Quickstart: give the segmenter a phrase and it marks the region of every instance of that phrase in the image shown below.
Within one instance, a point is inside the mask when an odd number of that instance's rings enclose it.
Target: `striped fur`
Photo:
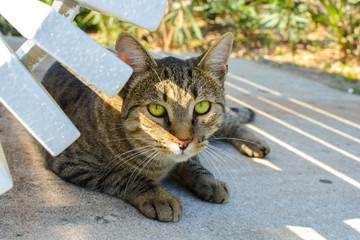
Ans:
[[[175,173],[183,184],[203,200],[218,203],[225,203],[229,197],[229,190],[226,184],[215,179],[213,175],[201,165],[197,155],[206,149],[211,137],[239,138],[246,141],[228,140],[242,152],[250,156],[265,156],[269,150],[266,144],[241,127],[240,123],[244,120],[225,112],[224,91],[224,84],[227,67],[227,61],[231,50],[232,34],[226,34],[205,53],[199,57],[183,60],[170,57],[158,60],[153,59],[135,38],[127,34],[121,34],[117,42],[116,47],[119,57],[133,67],[134,72],[126,85],[116,97],[112,98],[85,85],[58,63],[53,64],[44,77],[43,84],[80,131],[82,136],[73,144],[57,157],[47,157],[47,162],[51,170],[64,180],[85,188],[110,194],[125,200],[136,207],[146,216],[163,221],[178,221],[183,211],[179,198],[170,194],[157,182],[170,173]],[[151,103],[162,104],[166,109],[166,114],[162,117],[155,117],[150,114],[146,106]],[[195,103],[205,100],[211,102],[211,110],[203,116],[194,112]],[[188,147],[183,151],[176,141],[180,139],[191,139]],[[249,121],[254,116],[250,115],[244,119]]]

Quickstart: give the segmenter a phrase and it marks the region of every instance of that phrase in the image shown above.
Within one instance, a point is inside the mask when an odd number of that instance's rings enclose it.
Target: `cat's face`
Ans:
[[[176,161],[184,161],[190,157],[204,150],[208,143],[208,139],[220,126],[224,111],[224,100],[223,87],[221,82],[217,80],[210,82],[208,77],[204,77],[200,70],[186,65],[180,60],[176,60],[174,64],[167,64],[165,58],[164,64],[158,64],[158,68],[154,69],[156,72],[150,72],[128,92],[128,96],[124,105],[127,110],[128,116],[125,120],[124,129],[126,129],[128,137],[135,138],[132,142],[135,147],[150,145],[158,152],[163,156],[168,156]]]
[[[126,34],[125,36],[120,36],[116,47],[119,53],[119,57],[125,61],[134,68],[134,73],[122,92],[124,101],[121,109],[124,120],[124,129],[133,147],[141,149],[150,146],[154,156],[159,159],[171,159],[177,162],[184,161],[204,150],[208,144],[208,138],[219,129],[224,113],[224,83],[227,66],[227,60],[232,46],[232,36],[222,37],[208,52],[197,58],[182,60],[171,57],[155,61],[133,38]]]

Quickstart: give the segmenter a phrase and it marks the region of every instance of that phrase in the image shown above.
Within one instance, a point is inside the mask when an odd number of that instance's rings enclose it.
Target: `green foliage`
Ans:
[[[118,35],[121,31],[127,31],[139,37],[141,35],[136,33],[137,27],[130,24],[124,23],[112,17],[107,16],[95,11],[91,11],[80,7],[80,11],[73,22],[79,27],[90,34],[92,33],[94,38],[100,43],[106,45],[113,45]]]
[[[3,35],[10,36],[18,36],[20,35],[16,29],[10,24],[6,21],[6,19],[1,16],[0,17],[0,31]]]
[[[296,43],[305,41],[306,37],[310,30],[311,26],[310,22],[311,18],[309,11],[309,6],[305,0],[291,1],[293,0],[273,0],[263,5],[262,18],[260,23],[264,28],[268,28],[272,29],[276,28],[278,32],[281,36],[283,40],[289,44],[293,49]]]
[[[261,38],[259,33],[260,25],[259,18],[260,20],[260,12],[259,3],[262,1],[256,0],[252,1],[240,0],[237,1],[233,0],[208,0],[206,1],[197,1],[194,9],[201,11],[201,18],[205,20],[206,24],[206,28],[210,30],[224,32],[230,30],[234,33],[236,39],[247,38],[253,41],[257,41]]]
[[[323,24],[325,26],[330,30],[332,37],[341,48],[344,58],[350,58],[355,57],[359,58],[360,52],[360,44],[359,46],[360,38],[360,0],[318,0],[315,5],[311,7],[311,13],[314,20],[317,23]]]
[[[53,5],[52,4],[54,0],[40,0],[40,1],[45,3],[49,5]]]
[[[76,25],[90,34],[102,44],[113,45],[118,34],[123,31],[127,31],[133,34],[139,39],[143,39],[166,50],[177,48],[184,50],[198,48],[207,45],[208,36],[217,35],[230,30],[234,33],[236,42],[235,47],[244,45],[247,49],[273,46],[274,50],[279,43],[287,43],[294,51],[299,44],[308,44],[308,34],[316,30],[321,24],[330,34],[331,40],[341,48],[345,59],[360,58],[360,0],[168,0],[168,8],[158,30],[152,33],[127,23],[122,22],[94,11],[90,11],[82,8],[74,21]],[[15,30],[0,16],[0,31],[4,34],[18,34]],[[40,0],[50,5],[54,0]]]
[[[161,47],[166,50],[169,50],[174,47],[181,48],[184,50],[187,50],[183,48],[193,40],[202,40],[203,38],[202,32],[198,22],[194,14],[198,12],[196,11],[191,4],[191,1],[173,0],[168,0],[168,8],[166,13],[160,25],[159,29],[156,33],[152,34],[155,38],[159,40]]]

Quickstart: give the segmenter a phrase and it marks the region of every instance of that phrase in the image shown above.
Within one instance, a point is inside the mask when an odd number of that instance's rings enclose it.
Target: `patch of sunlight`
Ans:
[[[326,111],[320,109],[311,105],[298,100],[293,98],[289,98],[289,102],[290,101],[297,104],[309,109],[310,109],[326,116],[342,122],[354,127],[360,129],[360,124],[358,124],[343,118],[335,115]]]
[[[269,161],[269,160],[257,158],[251,158],[253,161],[257,163],[268,167],[278,171],[283,171],[283,170],[274,164]]]
[[[315,141],[329,148],[350,158],[359,162],[360,162],[360,158],[338,147],[319,138],[300,129],[267,113],[242,101],[236,98],[229,95],[226,95],[226,99],[227,98],[239,104],[251,109],[260,114],[282,125],[298,133]]]
[[[257,84],[244,78],[243,78],[231,73],[229,73],[226,75],[238,81],[240,81],[247,84],[262,90],[270,93],[277,96],[282,96],[282,94],[276,91],[265,87],[259,84]]]
[[[326,238],[314,230],[315,229],[305,227],[295,226],[286,226],[288,229],[300,238],[304,240],[326,240]]]
[[[92,238],[89,234],[89,227],[84,225],[76,224],[66,224],[68,225],[56,226],[56,231],[61,237],[58,239],[71,240],[89,239],[93,239]]]
[[[344,223],[348,225],[360,233],[360,219],[358,218],[356,219],[354,219],[344,220]]]
[[[246,94],[250,94],[251,92],[236,85],[229,82],[225,82],[225,85],[229,86],[237,90]]]
[[[305,153],[286,143],[266,132],[248,123],[247,127],[273,141],[285,148],[317,166],[330,173],[348,183],[360,189],[360,182],[357,181],[353,179],[333,168],[327,165],[316,159]]]
[[[292,114],[308,121],[317,125],[333,132],[344,137],[349,139],[358,143],[360,143],[360,139],[357,138],[347,134],[334,128],[309,117],[306,116],[293,110],[272,101],[266,98],[259,96],[258,99],[271,105],[283,110]]]

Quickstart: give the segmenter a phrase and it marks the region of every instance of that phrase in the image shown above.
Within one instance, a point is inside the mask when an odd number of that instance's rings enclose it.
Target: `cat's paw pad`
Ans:
[[[256,157],[260,158],[264,157],[270,152],[270,148],[267,144],[267,143],[261,140],[259,140],[255,142],[249,142],[243,143],[240,147],[240,152],[250,157]]]
[[[178,221],[181,217],[182,213],[182,206],[179,198],[173,195],[168,194],[166,195],[154,196],[143,201],[139,203],[138,207],[139,211],[143,213],[146,216],[150,218],[165,222],[174,222]]]
[[[198,183],[193,190],[197,196],[201,199],[209,202],[218,203],[225,203],[228,201],[230,194],[229,189],[226,183],[223,182],[215,179],[210,178],[199,182]]]

